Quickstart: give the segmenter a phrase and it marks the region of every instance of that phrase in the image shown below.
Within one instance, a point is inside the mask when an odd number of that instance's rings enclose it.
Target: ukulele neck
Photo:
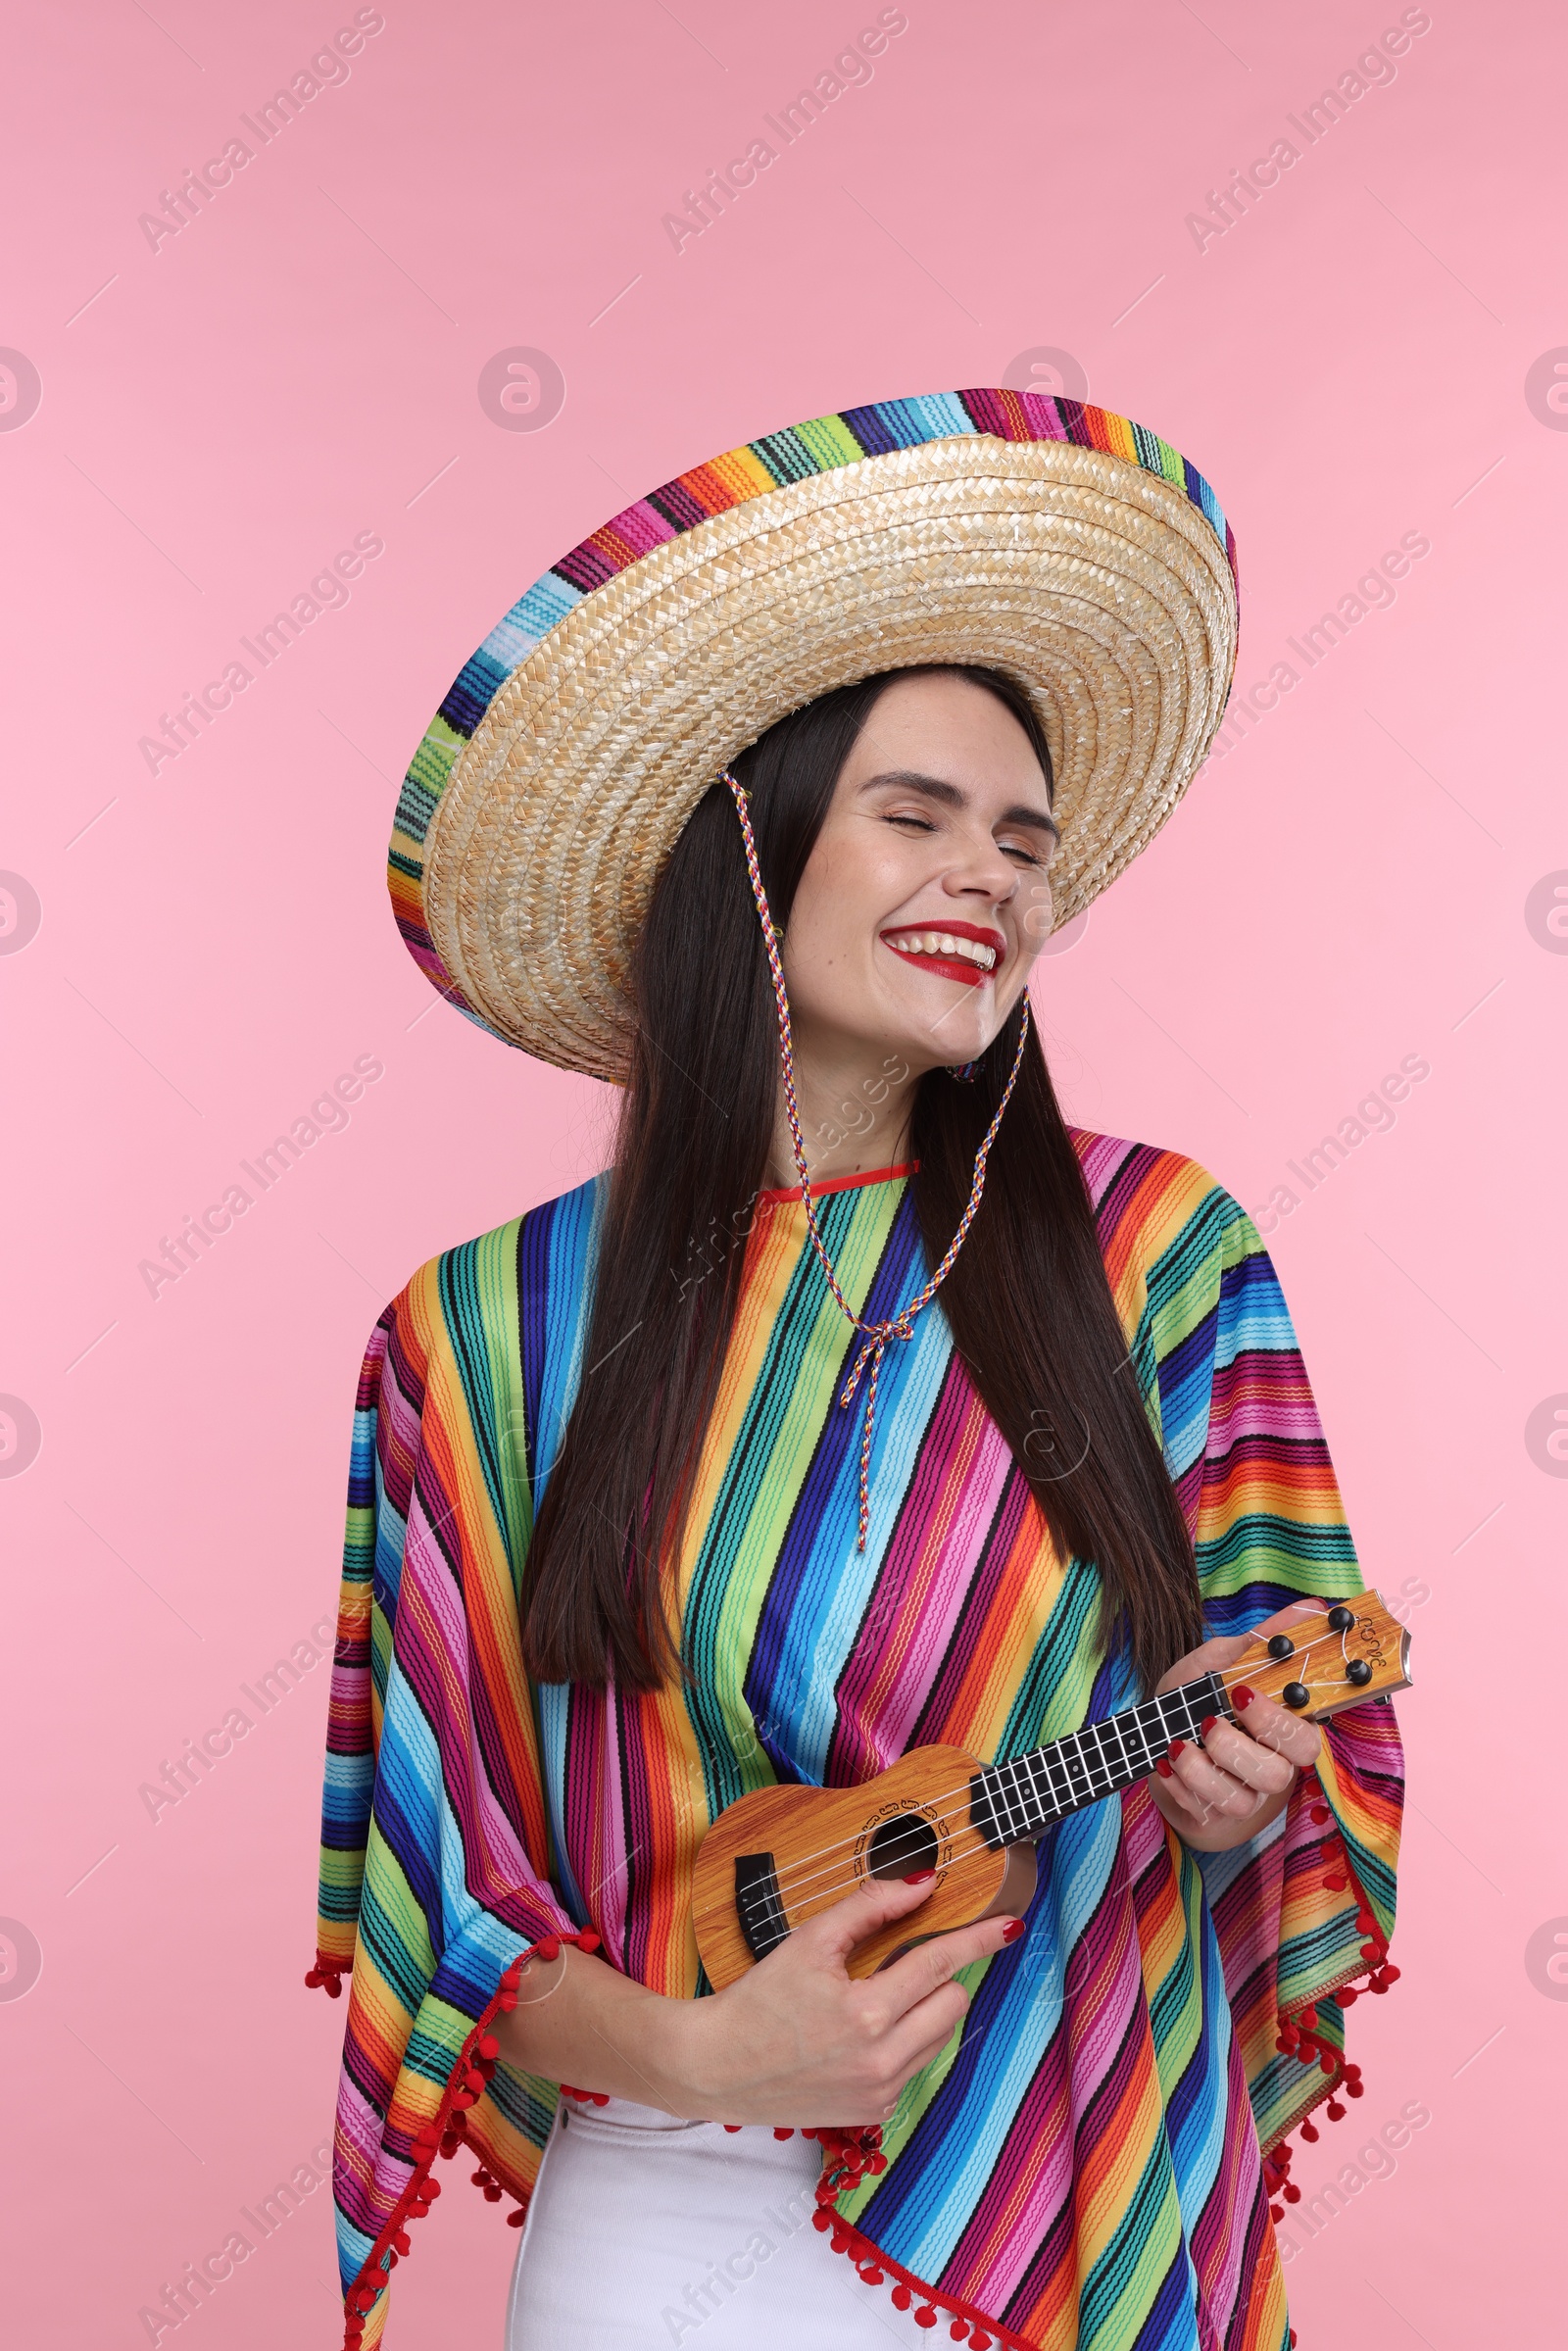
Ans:
[[[1197,1741],[1202,1721],[1211,1716],[1235,1719],[1229,1695],[1218,1674],[1210,1674],[1076,1731],[1028,1754],[980,1769],[971,1785],[973,1823],[994,1850],[1034,1837],[1068,1814],[1127,1788],[1153,1771],[1175,1740]]]

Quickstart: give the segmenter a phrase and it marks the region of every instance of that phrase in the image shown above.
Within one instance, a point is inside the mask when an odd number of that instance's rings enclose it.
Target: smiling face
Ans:
[[[1053,921],[1048,866],[1056,838],[1045,777],[1027,734],[995,695],[954,672],[898,678],[880,694],[850,755],[795,894],[783,957],[798,1059],[830,1072],[875,1056],[901,1055],[912,1073],[972,1060],[990,1045],[1017,1001]]]

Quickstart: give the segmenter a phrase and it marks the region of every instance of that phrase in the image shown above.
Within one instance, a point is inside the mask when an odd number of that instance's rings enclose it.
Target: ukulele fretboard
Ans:
[[[1085,1727],[1030,1753],[981,1769],[971,1784],[973,1824],[995,1849],[1034,1837],[1068,1813],[1126,1788],[1152,1772],[1175,1740],[1196,1741],[1202,1721],[1212,1715],[1234,1718],[1225,1685],[1214,1673]]]

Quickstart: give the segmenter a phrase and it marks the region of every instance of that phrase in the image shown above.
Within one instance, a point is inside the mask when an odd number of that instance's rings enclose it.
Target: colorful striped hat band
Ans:
[[[946,1253],[917,1294],[892,1319],[868,1324],[857,1314],[843,1292],[822,1238],[810,1190],[808,1169],[795,1085],[790,1014],[777,932],[772,922],[750,817],[748,793],[727,770],[721,779],[733,796],[743,835],[748,874],[760,924],[775,999],[785,1108],[809,1241],[833,1299],[863,1340],[839,1399],[841,1408],[849,1408],[864,1371],[869,1367],[858,1470],[858,1550],[865,1551],[869,1522],[869,1473],[880,1368],[889,1343],[912,1339],[914,1317],[932,1300],[956,1261],[982,1200],[988,1157],[1021,1069],[1030,1027],[1029,999],[1024,991],[1016,1049],[1005,1087],[976,1156],[967,1203]]]
[[[703,794],[770,725],[827,692],[892,668],[983,662],[1011,674],[1037,710],[1051,749],[1061,838],[1052,865],[1056,922],[1081,912],[1155,834],[1200,765],[1222,716],[1235,658],[1238,611],[1234,538],[1209,485],[1168,442],[1117,414],[1062,398],[982,389],[877,403],[766,435],[680,475],[615,516],[535,581],[464,667],[417,750],[401,792],[388,872],[395,911],[408,947],[440,994],[494,1034],[556,1065],[619,1080],[627,1064],[631,955],[660,870]]]

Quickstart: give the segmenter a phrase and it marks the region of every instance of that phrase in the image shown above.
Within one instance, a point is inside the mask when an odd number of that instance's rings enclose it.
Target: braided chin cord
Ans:
[[[776,1004],[785,1107],[809,1239],[833,1299],[863,1340],[839,1398],[840,1408],[850,1407],[864,1373],[868,1372],[858,1472],[858,1551],[865,1551],[869,1520],[869,1473],[879,1377],[885,1352],[892,1342],[912,1339],[914,1319],[934,1297],[954,1265],[982,1200],[989,1154],[1020,1072],[1030,1026],[1029,1001],[1025,992],[1017,1048],[1000,1103],[977,1152],[968,1201],[945,1255],[919,1292],[894,1317],[876,1324],[858,1317],[843,1292],[822,1240],[810,1188],[795,1083],[789,1007],[777,937],[771,918],[750,817],[748,793],[726,769],[721,779],[732,792],[743,833],[748,873],[761,927]]]

